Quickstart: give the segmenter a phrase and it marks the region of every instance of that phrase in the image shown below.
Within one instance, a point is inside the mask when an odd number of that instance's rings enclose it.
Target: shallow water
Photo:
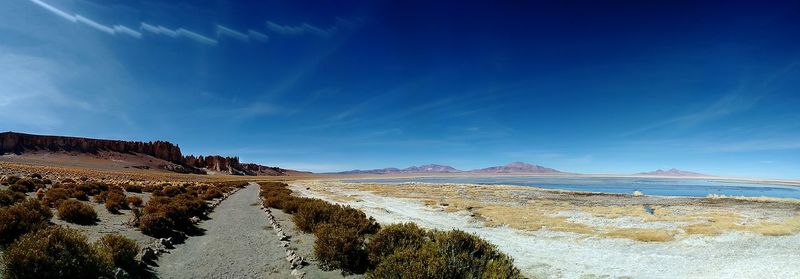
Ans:
[[[613,193],[631,193],[635,191],[639,191],[647,195],[674,196],[705,197],[710,194],[733,196],[789,198],[800,198],[800,187],[779,185],[761,184],[734,181],[699,179],[640,178],[605,178],[518,176],[484,176],[480,177],[428,177],[406,178],[368,179],[345,180],[344,182],[393,184],[411,182],[481,184],[486,185],[497,184],[540,187],[541,188]]]

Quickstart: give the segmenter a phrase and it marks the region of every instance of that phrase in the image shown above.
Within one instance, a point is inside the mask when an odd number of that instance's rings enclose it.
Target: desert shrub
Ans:
[[[118,213],[120,209],[129,209],[125,194],[120,191],[107,191],[107,196],[105,202],[105,207],[109,212],[114,213]]]
[[[363,238],[358,233],[356,229],[330,223],[319,225],[315,233],[317,239],[314,244],[314,252],[316,257],[325,269],[341,269],[347,272],[358,273],[364,272],[368,266],[368,261]]]
[[[134,241],[118,234],[107,234],[98,240],[94,245],[99,254],[115,266],[122,268],[126,270],[130,270],[136,266],[136,260],[135,258],[139,250],[138,244]]]
[[[53,184],[52,180],[45,178],[46,179],[42,179],[42,183],[45,184]]]
[[[52,207],[56,207],[59,202],[66,200],[70,198],[70,191],[66,189],[60,188],[52,188],[46,192],[42,200],[45,205]]]
[[[9,206],[15,204],[24,200],[26,196],[22,193],[14,191],[2,189],[0,189],[0,207]]]
[[[79,200],[84,201],[88,201],[89,199],[89,197],[87,193],[79,190],[74,190],[70,191],[70,197]]]
[[[296,213],[292,217],[295,224],[299,229],[305,232],[314,232],[317,226],[328,221],[336,208],[337,207],[321,200],[312,199],[306,201],[300,205]]]
[[[210,200],[218,198],[221,198],[223,195],[223,193],[219,191],[219,190],[215,188],[211,188],[203,193],[200,197],[204,200]]]
[[[159,191],[163,188],[159,185],[145,185],[143,188],[143,192],[146,192],[151,193],[155,191]]]
[[[49,221],[52,216],[49,208],[41,204],[38,200],[27,199],[19,203],[6,208],[0,208],[0,245],[5,245],[9,244],[18,238],[23,234],[41,229],[49,225]]]
[[[108,191],[103,191],[93,196],[92,200],[97,203],[104,203],[106,200],[108,196]]]
[[[499,251],[496,246],[474,235],[458,230],[452,230],[445,232],[433,232],[434,240],[439,246],[447,261],[445,273],[454,275],[457,278],[485,278],[489,274],[484,274],[489,263],[493,262],[491,272],[498,274],[512,274],[512,276],[504,278],[522,278],[519,273],[519,270],[513,266],[511,258]]]
[[[82,202],[75,200],[64,200],[58,204],[58,218],[71,223],[86,225],[94,224],[97,218],[97,214],[92,207]]]
[[[146,234],[154,236],[168,234],[173,229],[183,231],[193,229],[194,225],[190,222],[190,218],[196,216],[202,216],[204,212],[208,209],[208,205],[200,198],[185,194],[181,194],[173,198],[163,197],[154,197],[145,205],[140,223],[140,229]]]
[[[156,237],[165,237],[169,236],[174,232],[171,228],[173,225],[170,219],[162,212],[158,212],[154,213],[147,213],[143,214],[140,218],[138,227],[144,234]]]
[[[23,192],[33,192],[35,189],[35,184],[33,180],[28,178],[23,178],[18,180],[10,187],[15,187],[14,191]]]
[[[143,203],[143,199],[137,196],[129,196],[125,198],[127,199],[126,200],[129,205],[135,207],[141,207]]]
[[[13,176],[7,176],[4,182],[2,183],[5,185],[12,185],[16,183],[20,178],[20,177],[11,175]]]
[[[42,175],[41,175],[37,173],[33,173],[29,175],[30,178],[41,179],[42,179]]]
[[[22,193],[26,193],[28,192],[28,188],[26,186],[18,184],[11,184],[8,189],[12,191]]]
[[[75,180],[74,180],[70,178],[66,178],[62,180],[61,179],[61,183],[75,183]]]
[[[405,223],[401,224],[393,224],[385,227],[371,237],[367,249],[369,259],[372,264],[376,265],[381,262],[385,258],[402,249],[417,249],[423,246],[429,240],[427,232],[413,223]]]
[[[124,187],[125,191],[133,193],[142,193],[143,187],[138,185],[130,184],[125,184]]]
[[[75,189],[83,192],[90,196],[98,195],[99,194],[104,191],[107,191],[109,187],[107,184],[101,182],[91,181],[84,181],[76,185]]]
[[[388,278],[455,278],[481,278],[479,277],[458,277],[452,274],[446,273],[447,262],[445,257],[440,248],[434,242],[427,242],[418,248],[407,248],[401,249],[390,255],[377,264],[374,269],[367,274],[367,278],[381,279]]]
[[[97,278],[110,276],[110,264],[101,257],[97,252],[78,231],[57,226],[52,227],[27,234],[23,236],[6,250],[2,258],[5,276],[9,278]]]
[[[162,191],[161,190],[161,195],[167,196],[170,197],[174,197],[181,194],[185,193],[185,188],[180,186],[167,186],[169,187],[164,187]]]
[[[361,211],[348,206],[341,206],[337,205],[333,211],[327,222],[346,227],[353,228],[359,235],[372,234],[376,233],[380,228],[377,222],[371,217],[368,218],[365,213]]]

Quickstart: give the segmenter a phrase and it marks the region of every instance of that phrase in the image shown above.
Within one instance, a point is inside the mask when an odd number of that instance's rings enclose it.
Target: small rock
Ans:
[[[130,275],[124,270],[120,268],[116,268],[114,272],[114,278],[117,279],[126,279],[130,278]]]

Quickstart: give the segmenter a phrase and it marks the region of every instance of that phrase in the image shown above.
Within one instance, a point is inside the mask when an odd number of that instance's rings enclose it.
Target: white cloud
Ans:
[[[39,0],[30,0],[30,1],[39,6],[55,14],[72,22],[76,22],[77,20],[75,17],[65,12],[50,5]]]
[[[250,29],[246,32],[242,32],[220,25],[216,25],[216,40],[195,32],[183,28],[171,29],[163,26],[141,22],[139,28],[140,31],[145,31],[153,34],[166,36],[174,38],[183,37],[207,45],[216,45],[221,37],[229,37],[244,42],[256,41],[261,42],[268,42],[269,36],[263,33]],[[142,33],[138,31],[127,27],[123,25],[115,25],[111,26],[103,24],[91,18],[78,14],[73,15],[44,2],[40,0],[28,0],[38,6],[50,12],[71,22],[83,24],[99,31],[112,35],[122,34],[139,39],[143,37]],[[282,25],[267,20],[267,27],[274,32],[285,35],[296,35],[311,34],[323,37],[327,37],[333,35],[342,28],[353,28],[355,23],[341,18],[337,18],[333,26],[326,28],[322,28],[306,23],[302,23],[296,26]]]
[[[120,25],[116,25],[112,28],[114,28],[115,32],[126,34],[137,39],[142,37],[142,34],[139,32],[124,26]]]
[[[269,39],[270,38],[266,35],[262,33],[252,30],[248,30],[248,35],[254,40],[262,42],[267,42]]]
[[[202,43],[210,45],[216,45],[217,41],[213,39],[204,36],[182,28],[179,28],[176,32],[178,36],[184,37]]]
[[[216,34],[218,38],[228,37],[244,42],[256,41],[261,42],[267,42],[269,38],[268,36],[264,34],[251,29],[247,31],[247,33],[240,32],[222,25],[216,25]]]
[[[146,31],[158,35],[162,35],[167,36],[173,38],[177,38],[181,37],[193,40],[197,42],[209,45],[216,45],[218,42],[215,40],[191,31],[187,30],[183,28],[179,28],[175,30],[170,29],[160,25],[156,26],[143,22],[140,25],[140,30]]]
[[[77,21],[77,22],[85,24],[89,26],[102,32],[104,32],[113,35],[115,34],[115,30],[112,28],[96,22],[92,20],[76,14],[75,17]]]
[[[111,35],[122,34],[128,35],[135,38],[141,38],[141,33],[121,25],[116,25],[112,27],[107,26],[89,18],[83,16],[79,14],[71,15],[61,10],[39,0],[29,0],[33,3],[63,18],[75,23],[81,23],[100,31]]]
[[[284,35],[298,35],[311,34],[323,37],[328,37],[340,31],[342,28],[351,29],[355,27],[356,23],[340,18],[336,18],[334,25],[327,28],[321,28],[307,23],[303,23],[294,26],[290,25],[283,25],[270,21],[266,21],[267,28],[276,33]]]
[[[216,29],[217,35],[217,37],[226,36],[245,42],[249,42],[250,39],[248,35],[234,30],[221,25],[217,25]]]

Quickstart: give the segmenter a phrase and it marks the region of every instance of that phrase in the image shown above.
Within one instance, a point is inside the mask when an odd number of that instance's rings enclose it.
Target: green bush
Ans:
[[[2,258],[4,274],[7,278],[92,278],[109,277],[111,268],[109,262],[105,261],[78,231],[57,226],[52,227],[27,234],[22,237],[5,251]]]
[[[368,218],[365,213],[361,211],[348,206],[344,206],[336,205],[328,221],[326,222],[354,229],[360,235],[373,234],[377,232],[380,228],[377,222],[371,217]]]
[[[94,209],[90,206],[82,202],[75,200],[64,200],[58,204],[58,218],[71,223],[85,225],[94,224],[97,219],[97,215]]]
[[[27,199],[19,203],[6,208],[0,208],[0,245],[5,245],[9,244],[24,234],[47,227],[52,216],[49,208],[43,205],[39,201],[32,199]]]
[[[337,225],[330,223],[318,225],[315,235],[318,237],[314,244],[314,253],[324,269],[341,269],[346,272],[355,273],[363,273],[369,266],[363,237],[361,237],[356,229]]]
[[[518,270],[513,265],[512,259],[498,250],[496,246],[474,235],[458,230],[452,230],[444,232],[437,231],[433,232],[434,240],[438,245],[447,259],[447,267],[445,273],[458,276],[454,278],[496,278],[495,275],[502,274],[510,274],[507,278],[522,278]],[[489,263],[492,263],[491,269],[488,268]],[[491,270],[491,274],[485,273]]]
[[[377,233],[371,237],[367,249],[369,259],[372,264],[376,265],[381,262],[387,257],[400,250],[405,249],[417,249],[423,246],[426,242],[430,241],[428,237],[428,233],[413,223],[404,223],[400,224],[394,224],[384,227]]]
[[[26,196],[22,193],[9,190],[2,189],[1,191],[0,189],[0,207],[9,206],[15,204],[24,200]]]
[[[401,249],[390,255],[384,259],[371,271],[367,274],[367,278],[374,279],[390,279],[395,278],[399,279],[414,278],[424,279],[433,278],[481,278],[479,277],[458,277],[453,274],[446,273],[447,260],[441,250],[434,242],[427,242],[418,248],[407,248]]]
[[[95,243],[96,250],[105,258],[116,266],[127,270],[131,270],[135,267],[137,263],[135,258],[139,250],[138,244],[134,241],[118,234],[109,234],[105,235]]]
[[[46,192],[42,200],[44,204],[51,207],[55,207],[61,202],[70,198],[70,191],[66,189],[62,188],[52,188]]]
[[[314,199],[316,200],[307,200],[300,205],[297,211],[293,216],[293,221],[299,229],[305,232],[314,232],[318,225],[328,222],[336,207],[324,201]]]

